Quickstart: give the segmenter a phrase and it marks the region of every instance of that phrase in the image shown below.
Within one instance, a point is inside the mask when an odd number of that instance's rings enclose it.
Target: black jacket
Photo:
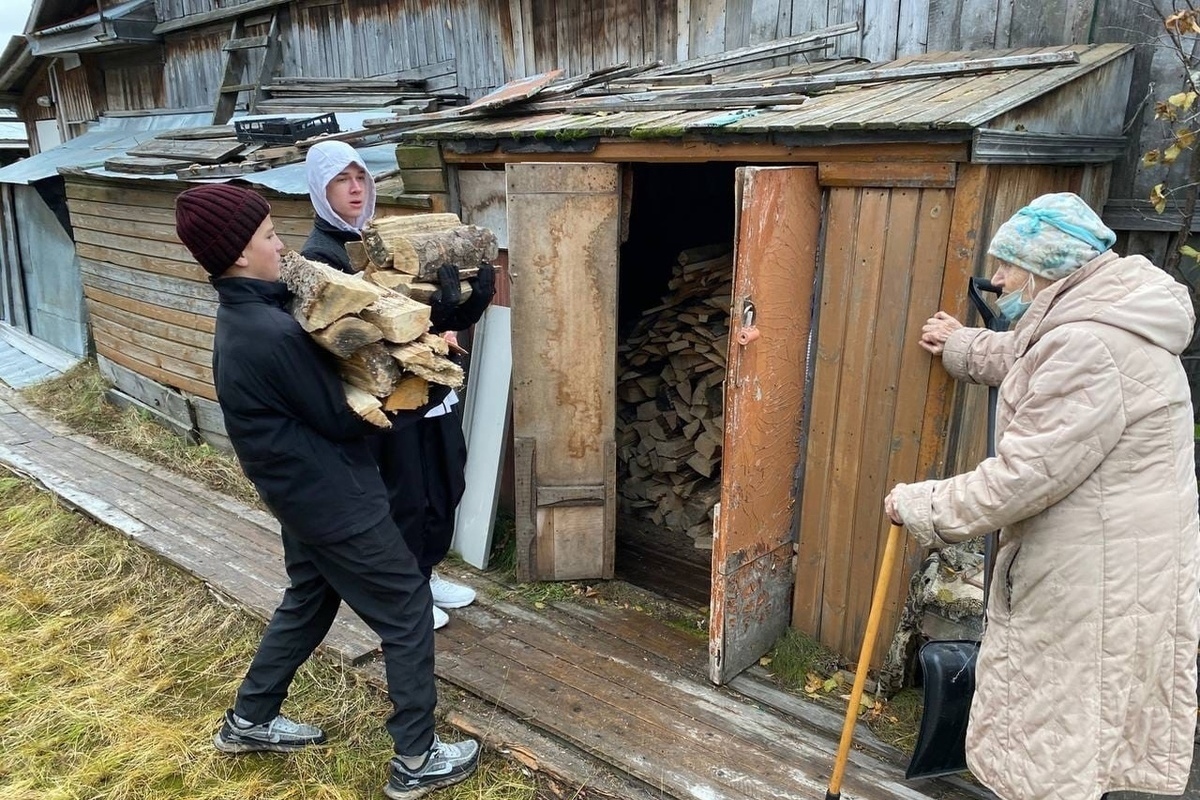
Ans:
[[[319,216],[314,219],[313,229],[300,252],[307,259],[328,264],[346,273],[352,273],[350,261],[346,248],[346,242],[361,240],[359,233],[345,231],[334,226]]]
[[[302,540],[314,543],[339,541],[377,525],[388,515],[388,495],[367,441],[379,430],[351,411],[330,355],[319,347],[285,308],[291,296],[284,284],[246,278],[226,278],[212,281],[219,296],[213,362],[215,384],[228,435],[245,473],[284,528]],[[399,426],[416,420],[414,414],[392,419]]]

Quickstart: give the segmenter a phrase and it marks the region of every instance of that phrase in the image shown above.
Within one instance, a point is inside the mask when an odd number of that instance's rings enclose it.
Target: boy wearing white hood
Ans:
[[[459,396],[451,389],[438,398],[431,389],[431,408],[419,423],[378,435],[375,450],[381,473],[388,488],[392,517],[431,586],[435,630],[449,622],[444,608],[461,608],[473,602],[476,594],[469,587],[440,578],[432,569],[447,555],[453,535],[454,515],[465,488],[466,444],[456,406]],[[375,214],[376,186],[365,164],[354,148],[344,142],[330,141],[312,146],[306,155],[306,171],[310,198],[316,212],[314,227],[301,252],[306,258],[326,263],[348,273],[352,272],[345,243],[360,240],[362,228]],[[469,279],[472,295],[460,305],[458,267],[446,264],[438,270],[440,288],[432,298],[431,331],[435,333],[465,329],[477,321],[494,295],[494,268],[482,263],[477,276]]]

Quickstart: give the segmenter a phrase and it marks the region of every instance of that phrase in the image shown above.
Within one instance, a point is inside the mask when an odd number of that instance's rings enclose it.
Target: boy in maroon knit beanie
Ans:
[[[213,356],[214,381],[227,432],[243,470],[280,523],[285,565],[290,583],[213,742],[221,752],[292,751],[327,741],[321,728],[293,721],[279,713],[295,672],[324,639],[343,600],[380,636],[392,713],[385,724],[395,743],[384,795],[395,800],[425,796],[431,790],[464,780],[476,769],[480,746],[472,738],[455,744],[442,743],[434,733],[435,684],[431,597],[428,583],[391,518],[386,490],[367,441],[378,430],[351,410],[331,355],[318,346],[289,312],[290,292],[279,280],[282,243],[276,235],[268,203],[255,193],[232,185],[204,185],[184,191],[176,198],[176,228],[179,238],[208,273],[219,298]],[[421,417],[415,411],[392,415],[393,426],[412,424]]]

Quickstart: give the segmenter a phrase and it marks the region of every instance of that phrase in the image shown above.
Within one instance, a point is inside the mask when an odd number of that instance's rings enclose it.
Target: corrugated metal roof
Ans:
[[[132,180],[177,180],[175,175],[133,175],[108,171],[103,168],[105,159],[126,154],[127,150],[166,130],[209,126],[213,114],[209,111],[198,113],[168,114],[104,118],[88,132],[57,147],[0,169],[0,183],[26,184],[58,174],[59,167],[81,168],[94,175]],[[303,162],[244,175],[237,178],[287,194],[308,195]],[[360,150],[369,171],[376,175],[397,169],[394,145],[381,145]],[[366,111],[335,112],[341,131],[362,130],[364,120],[387,112],[378,109]],[[272,115],[302,118],[311,115]],[[209,182],[224,182],[230,179],[217,179]]]
[[[205,126],[211,121],[211,112],[199,113],[187,113],[103,118],[87,132],[58,146],[0,169],[0,183],[26,184],[56,175],[59,167],[87,167],[101,164],[109,157],[123,154],[129,148],[163,130]]]
[[[23,122],[16,120],[10,121],[0,118],[0,140],[7,141],[14,141],[27,142],[27,129]]]
[[[571,103],[585,102],[587,98],[562,102],[560,110],[538,111],[538,105],[508,107],[495,116],[434,123],[413,128],[407,136],[428,139],[530,139],[567,141],[589,137],[644,139],[669,139],[704,133],[736,134],[811,133],[835,131],[963,131],[964,135],[995,118],[1071,82],[1132,50],[1130,45],[1114,44],[962,53],[932,53],[881,64],[838,62],[825,65],[820,76],[855,70],[911,66],[918,62],[947,64],[974,59],[1073,51],[1079,55],[1078,63],[1036,68],[1006,69],[983,73],[914,78],[845,86],[804,96],[773,98],[776,104],[753,108],[737,107],[772,101],[753,98],[752,82],[768,87],[786,77],[790,82],[806,76],[786,69],[752,73],[741,72],[714,77],[711,89],[734,83],[746,90],[725,109],[671,110],[637,109],[638,94],[620,95],[620,108],[612,111],[570,111]]]

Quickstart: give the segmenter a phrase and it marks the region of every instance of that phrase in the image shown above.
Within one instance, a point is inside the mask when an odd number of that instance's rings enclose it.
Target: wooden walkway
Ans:
[[[754,677],[741,676],[728,688],[713,687],[704,677],[705,643],[645,615],[608,606],[561,603],[536,609],[481,573],[456,572],[481,591],[476,605],[452,612],[452,623],[437,634],[437,675],[468,693],[447,715],[449,724],[481,735],[489,745],[563,781],[589,786],[589,796],[715,800],[823,798],[841,719],[837,714],[778,692]],[[215,591],[264,619],[272,612],[286,583],[277,525],[268,515],[139,459],[69,431],[24,404],[9,390],[0,386],[0,464],[39,483],[82,512],[121,531],[208,584]],[[862,731],[842,789],[846,800],[953,800],[991,797],[961,781],[904,783],[897,754]],[[324,647],[382,684],[376,637],[345,607]]]

